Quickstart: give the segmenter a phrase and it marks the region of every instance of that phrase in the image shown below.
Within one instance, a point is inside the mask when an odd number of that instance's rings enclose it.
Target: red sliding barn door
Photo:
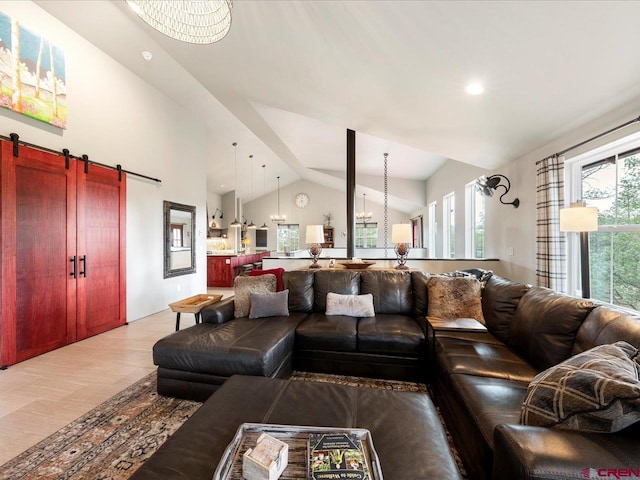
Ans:
[[[125,216],[126,176],[110,169],[89,164],[85,173],[85,163],[20,145],[17,157],[12,142],[0,141],[0,367],[12,364],[124,324],[126,320],[125,283]]]
[[[79,261],[77,337],[82,339],[125,324],[126,320],[125,283],[125,206],[126,178],[123,173],[119,179],[119,172],[90,164],[85,174],[84,162],[77,162],[78,194],[78,231],[77,236]]]
[[[76,309],[76,281],[73,276],[76,241],[76,173],[74,168],[66,169],[64,160],[59,156],[32,149],[21,148],[19,157],[13,157],[13,144],[1,141],[2,171],[2,266],[1,365],[12,364],[75,341]]]

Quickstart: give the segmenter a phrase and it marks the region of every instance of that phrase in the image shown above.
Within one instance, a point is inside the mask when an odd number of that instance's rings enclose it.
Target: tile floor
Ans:
[[[67,346],[11,366],[6,370],[0,372],[0,465],[61,428],[149,373],[155,371],[151,354],[152,345],[158,340],[175,330],[175,314],[167,309],[105,333]],[[194,316],[189,314],[181,314],[181,330],[194,324]],[[223,294],[225,298],[233,294],[233,289],[209,289],[209,293]]]

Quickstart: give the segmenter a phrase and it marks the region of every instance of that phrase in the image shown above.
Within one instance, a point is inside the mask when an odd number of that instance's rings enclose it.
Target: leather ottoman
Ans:
[[[411,480],[431,478],[461,479],[433,404],[426,394],[398,392],[369,388],[351,387],[331,384],[248,376],[233,376],[220,387],[186,423],[146,462],[129,478],[133,480],[152,479],[171,479],[210,480],[226,448],[240,425],[244,422],[355,428],[370,429],[385,480]]]

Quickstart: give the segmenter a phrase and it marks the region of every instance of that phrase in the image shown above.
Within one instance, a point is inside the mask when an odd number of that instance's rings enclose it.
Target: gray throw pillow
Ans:
[[[326,298],[326,316],[337,315],[341,315],[355,317],[371,317],[375,316],[372,294],[354,295],[343,295],[330,292]]]
[[[276,291],[276,276],[271,274],[253,277],[247,276],[239,276],[234,279],[234,314],[235,318],[248,317],[250,310],[250,293],[267,293]]]
[[[251,293],[250,298],[251,304],[249,318],[260,318],[278,316],[289,316],[288,299],[289,290],[282,290],[284,291],[273,293]]]
[[[616,432],[640,420],[640,359],[638,349],[623,341],[612,344],[601,345],[574,356],[540,373],[531,381],[522,407],[520,423],[528,425],[561,428],[589,432]]]

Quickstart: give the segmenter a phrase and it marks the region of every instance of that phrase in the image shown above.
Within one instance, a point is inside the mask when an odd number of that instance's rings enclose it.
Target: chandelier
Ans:
[[[366,193],[363,193],[363,210],[360,212],[356,213],[356,219],[361,222],[365,222],[370,221],[373,215],[371,211],[367,212],[366,209]]]
[[[232,7],[232,0],[126,0],[128,4],[137,15],[149,25],[158,31],[170,37],[184,42],[196,44],[209,44],[217,42],[226,36],[231,27]]]
[[[280,214],[280,188],[279,184],[280,176],[278,176],[277,179],[277,214],[271,215],[271,221],[277,224],[286,222],[286,216]]]

